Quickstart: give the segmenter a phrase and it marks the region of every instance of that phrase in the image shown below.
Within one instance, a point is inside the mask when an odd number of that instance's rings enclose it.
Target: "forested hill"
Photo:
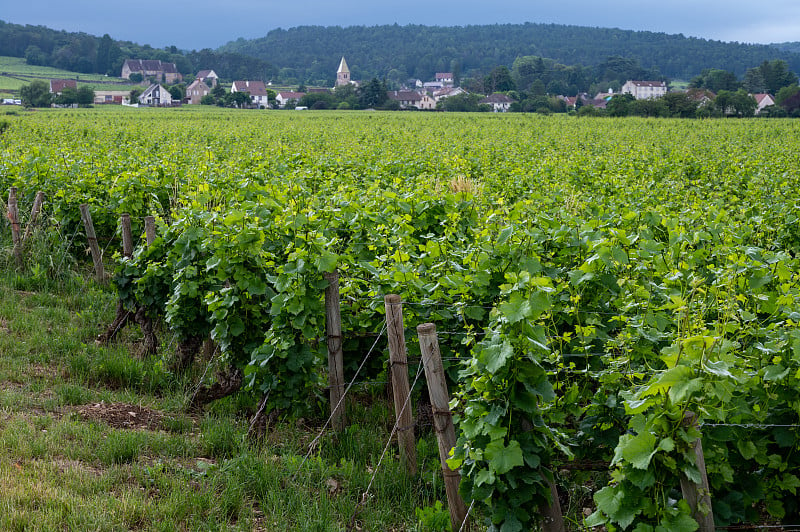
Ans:
[[[756,67],[765,60],[784,59],[792,71],[800,72],[800,55],[771,46],[730,43],[653,32],[547,24],[520,24],[449,27],[406,25],[331,27],[307,26],[270,31],[265,37],[252,40],[239,39],[224,46],[220,50],[239,53],[266,60],[282,71],[280,77],[304,80],[333,80],[340,57],[345,55],[355,80],[386,76],[394,68],[396,77],[406,76],[427,80],[437,72],[459,70],[462,75],[486,73],[498,65],[511,66],[517,56],[541,56],[566,65],[596,66],[611,56],[620,56],[637,60],[646,70],[657,69],[663,76],[688,80],[709,68],[725,69],[742,76],[748,68]]]
[[[785,51],[800,54],[800,42],[785,42],[783,43],[775,43],[770,45],[783,51]]]
[[[209,49],[187,52],[178,50],[175,46],[159,49],[126,41],[113,40],[108,34],[98,37],[84,33],[61,31],[39,26],[13,24],[0,20],[0,56],[24,57],[28,64],[54,67],[81,73],[95,73],[119,76],[124,61],[131,58],[142,59],[156,59],[175,63],[180,72],[191,79],[201,69],[213,69],[220,76],[226,79],[270,79],[274,74],[273,68],[267,61],[231,53],[218,53]]]

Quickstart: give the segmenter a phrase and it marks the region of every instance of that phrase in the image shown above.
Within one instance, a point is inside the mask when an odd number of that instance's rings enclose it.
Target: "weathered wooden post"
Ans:
[[[446,462],[456,441],[454,427],[449,406],[449,397],[437,338],[435,325],[431,323],[425,323],[417,327],[418,334],[433,416],[443,473],[452,529],[459,530],[467,515],[467,509],[458,492],[458,488],[460,481],[460,471],[454,471],[450,469]]]
[[[410,392],[407,360],[401,297],[394,294],[389,294],[384,297],[386,312],[387,328],[389,343],[390,365],[393,395],[396,417],[398,441],[402,458],[410,475],[417,474],[417,462]]]
[[[35,197],[31,212],[30,218],[26,227],[25,233],[22,239],[22,243],[25,243],[32,233],[34,225],[37,219],[41,209],[43,203],[44,197],[44,191],[38,191]]]
[[[144,218],[145,228],[146,240],[148,247],[152,244],[155,239],[156,235],[155,230],[155,216],[147,216]]]
[[[708,481],[701,439],[700,437],[692,443],[695,458],[695,464],[701,474],[701,480],[699,484],[693,482],[683,475],[680,480],[682,495],[693,512],[693,516],[699,525],[699,532],[714,532],[715,527]],[[686,412],[683,421],[684,426],[688,427],[692,426],[697,427],[696,415],[692,412]]]
[[[9,191],[8,204],[8,217],[11,227],[12,234],[13,252],[16,260],[19,265],[22,260],[20,242],[20,229],[16,187],[11,187]]]
[[[133,243],[131,223],[131,219],[129,213],[123,213],[120,218],[122,238],[123,256],[128,258],[132,257],[133,249]]]
[[[559,495],[555,483],[548,481],[551,493],[552,502],[548,505],[541,507],[541,510],[543,518],[543,525],[542,527],[544,532],[566,532],[566,529],[560,504]]]
[[[338,270],[330,273],[325,273],[324,277],[329,283],[325,292],[326,324],[329,370],[329,391],[332,425],[336,431],[342,431],[346,424],[344,396],[343,354],[342,347],[339,284],[339,275]]]
[[[101,252],[99,248],[88,205],[84,203],[80,205],[81,216],[84,224],[88,242],[91,251],[95,269],[97,281],[101,284],[106,284],[105,275]]]

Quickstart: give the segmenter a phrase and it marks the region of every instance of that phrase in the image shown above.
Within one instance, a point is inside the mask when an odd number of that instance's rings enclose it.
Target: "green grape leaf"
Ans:
[[[507,446],[504,445],[502,440],[496,440],[491,442],[486,446],[485,455],[489,463],[490,468],[497,474],[504,474],[511,470],[512,468],[523,465],[523,455],[519,443],[515,440],[511,440]]]

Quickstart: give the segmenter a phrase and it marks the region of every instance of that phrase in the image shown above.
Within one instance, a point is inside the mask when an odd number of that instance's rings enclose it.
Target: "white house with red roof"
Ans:
[[[667,92],[667,84],[663,81],[652,81],[628,80],[623,86],[621,92],[633,95],[635,99],[653,99],[663,97]]]
[[[249,93],[253,105],[257,107],[267,109],[269,106],[269,101],[266,87],[263,81],[255,80],[257,81],[234,81],[231,89],[231,93],[241,92],[245,92]]]
[[[755,99],[757,103],[755,114],[758,115],[765,107],[773,105],[776,103],[773,97],[769,94],[763,93],[755,94],[752,95]]]
[[[286,91],[282,91],[277,94],[276,99],[277,104],[278,103],[279,107],[284,108],[288,102],[294,100],[296,104],[306,93],[302,92]]]

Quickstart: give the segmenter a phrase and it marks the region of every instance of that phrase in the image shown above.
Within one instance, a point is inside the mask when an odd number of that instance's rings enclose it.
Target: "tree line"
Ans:
[[[546,57],[559,64],[595,67],[614,55],[638,62],[645,71],[657,73],[657,78],[664,77],[688,80],[710,67],[728,70],[739,76],[765,60],[782,59],[795,71],[800,70],[800,54],[770,46],[724,42],[653,32],[547,24],[526,23],[448,27],[413,25],[399,25],[332,27],[308,26],[272,30],[265,37],[249,40],[239,39],[219,49],[272,61],[277,71],[277,79],[283,82],[332,86],[339,57],[346,55],[354,79],[386,78],[390,83],[413,78],[428,80],[437,72],[453,72],[456,76],[473,77],[485,74],[497,65],[511,66],[517,57],[526,56]]]
[[[28,64],[53,67],[81,73],[93,73],[119,76],[125,59],[155,59],[175,63],[179,73],[193,78],[200,69],[212,69],[225,79],[241,79],[268,80],[275,76],[275,68],[265,60],[225,51],[216,52],[210,49],[183,51],[174,46],[159,49],[126,41],[113,40],[108,34],[98,37],[89,34],[54,30],[43,26],[21,25],[0,21],[0,55],[25,58]]]

